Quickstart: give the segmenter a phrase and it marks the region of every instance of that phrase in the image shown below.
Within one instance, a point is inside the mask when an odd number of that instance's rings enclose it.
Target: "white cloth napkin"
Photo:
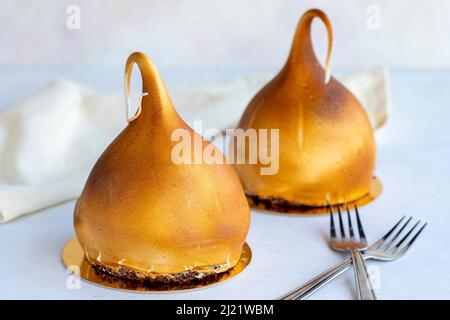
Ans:
[[[21,102],[0,113],[0,222],[6,222],[27,213],[34,212],[52,205],[75,198],[80,194],[86,179],[94,163],[106,147],[126,125],[124,98],[118,94],[99,94],[70,81],[59,79],[51,82],[38,92]],[[169,89],[174,104],[181,115],[187,122],[202,121],[203,130],[212,128],[217,129],[233,128],[239,119],[248,102],[259,89],[270,79],[271,75],[253,75],[207,86],[192,86]],[[386,121],[388,113],[388,77],[385,69],[376,69],[352,75],[342,79],[343,83],[356,95],[366,109],[373,127],[378,128]]]

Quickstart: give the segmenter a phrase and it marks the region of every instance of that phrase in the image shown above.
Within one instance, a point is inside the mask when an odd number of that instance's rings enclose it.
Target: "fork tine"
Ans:
[[[372,245],[373,248],[377,248],[380,247],[383,242],[391,235],[404,219],[407,216],[403,216],[385,235]]]
[[[427,223],[425,223],[416,233],[408,243],[401,249],[399,253],[402,254],[404,254],[412,245],[418,237],[423,230],[427,225]]]
[[[344,229],[342,217],[341,212],[340,205],[336,206],[338,207],[338,213],[339,221],[341,236],[341,241],[346,238],[345,232]]]
[[[331,205],[329,205],[330,219],[330,237],[332,241],[335,241],[336,239],[336,232],[334,222],[332,209]]]
[[[348,203],[346,207],[347,211],[348,223],[349,228],[349,232],[351,240],[351,241],[355,241],[354,232],[351,220],[349,207]]]
[[[420,222],[420,220],[416,222],[416,223],[404,237],[395,245],[395,250],[397,250],[402,244],[410,235],[419,224]]]
[[[393,238],[388,241],[385,247],[385,249],[389,249],[393,243],[399,236],[412,219],[412,217],[409,217],[408,219],[398,231],[394,236]],[[383,243],[380,247],[384,245]]]
[[[365,244],[367,244],[367,241],[363,228],[360,218],[358,208],[356,204],[355,204],[354,208],[355,208],[356,217],[357,221],[359,235],[360,241],[364,243]]]
[[[412,218],[413,217],[409,217],[407,221],[406,219],[405,225],[404,223],[402,227],[401,225],[400,231],[399,229],[395,235],[394,233],[394,237],[391,237],[393,238],[389,241],[389,245],[390,244],[396,240],[401,233],[402,233],[404,229],[405,231],[406,226],[411,222]]]
[[[406,216],[406,215],[404,216],[395,224],[393,228],[388,231],[382,238],[382,240],[386,240],[394,231],[400,224],[404,219]]]

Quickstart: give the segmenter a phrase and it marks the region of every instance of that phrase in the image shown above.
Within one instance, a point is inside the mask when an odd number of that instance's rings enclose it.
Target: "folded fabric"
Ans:
[[[124,99],[120,94],[100,94],[64,79],[59,79],[51,82],[38,92],[21,102],[0,113],[0,222],[5,222],[24,214],[36,211],[58,203],[76,198],[80,193],[87,177],[96,160],[107,146],[126,125]],[[222,129],[234,127],[252,96],[271,78],[267,75],[252,75],[208,86],[194,86],[175,88],[170,91],[174,104],[186,122],[201,121],[204,129]],[[388,94],[387,73],[383,68],[344,77],[343,82],[355,95],[365,107],[373,127],[378,128],[386,121],[388,113]]]

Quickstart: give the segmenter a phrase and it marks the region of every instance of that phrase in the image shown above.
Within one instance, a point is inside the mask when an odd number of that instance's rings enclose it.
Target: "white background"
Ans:
[[[378,65],[387,65],[392,67],[433,68],[450,66],[450,18],[450,1],[442,0],[282,0],[146,0],[119,1],[115,0],[43,0],[37,1],[15,0],[1,0],[0,21],[0,66],[64,64],[81,64],[109,66],[121,66],[129,53],[136,50],[145,51],[154,59],[159,68],[221,68],[238,67],[263,68],[278,67],[286,57],[297,22],[306,9],[317,7],[326,10],[333,24],[335,38],[332,62],[335,67],[366,67]],[[67,9],[71,3],[80,7],[81,29],[70,30],[66,27]],[[325,44],[324,30],[320,23],[316,23],[317,46],[322,51]],[[379,28],[369,28],[373,12],[379,12]]]

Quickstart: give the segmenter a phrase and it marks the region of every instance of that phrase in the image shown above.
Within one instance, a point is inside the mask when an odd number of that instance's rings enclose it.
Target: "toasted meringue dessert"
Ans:
[[[262,160],[252,164],[236,164],[235,166],[247,195],[256,201],[271,201],[277,204],[285,204],[291,207],[302,206],[320,206],[344,203],[354,201],[368,194],[372,182],[376,151],[373,132],[366,113],[356,98],[338,81],[330,76],[329,69],[332,41],[332,29],[329,19],[323,11],[313,9],[305,13],[299,22],[288,59],[281,71],[251,100],[238,125],[239,129],[279,129],[279,171],[272,175],[261,175]],[[325,24],[328,34],[328,49],[325,70],[321,65],[315,55],[311,40],[311,23],[316,16]],[[233,152],[247,152],[246,148],[235,144]]]
[[[149,58],[144,53],[136,52],[129,57],[126,66],[126,87],[128,91],[132,66],[137,63],[142,75],[144,95],[139,110],[126,127],[108,147],[97,161],[76,204],[74,218],[76,234],[88,261],[99,271],[116,277],[149,282],[156,280],[175,284],[201,278],[213,277],[234,267],[239,260],[249,227],[250,219],[250,210],[238,177],[232,165],[225,164],[175,164],[171,157],[174,143],[171,138],[175,129],[185,129],[192,137],[201,138],[203,148],[215,148],[211,143],[196,133],[177,114],[158,71]],[[192,154],[204,151],[193,148]],[[221,157],[225,157],[219,150],[213,149]]]

